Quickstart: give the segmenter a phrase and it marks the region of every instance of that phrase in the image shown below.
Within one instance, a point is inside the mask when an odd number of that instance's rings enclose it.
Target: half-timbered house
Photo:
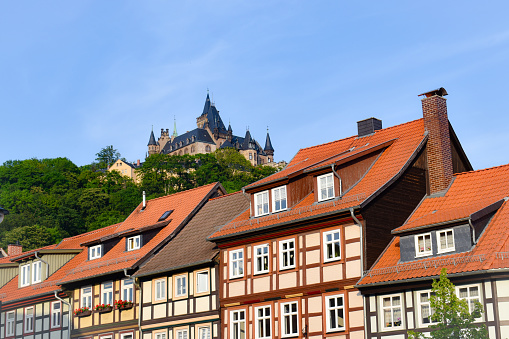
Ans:
[[[181,339],[216,339],[220,337],[219,304],[219,292],[218,251],[213,244],[207,241],[206,237],[215,231],[220,226],[231,220],[249,208],[249,200],[240,192],[213,198],[195,215],[182,231],[134,275],[140,282],[142,296],[141,329],[144,339],[166,339],[170,338]]]
[[[444,97],[445,89],[428,92],[423,103],[423,118],[393,127],[382,129],[380,120],[373,118],[358,122],[358,135],[321,145],[301,149],[283,170],[246,187],[245,192],[250,198],[250,209],[225,225],[208,239],[217,243],[221,251],[220,281],[221,335],[228,339],[309,338],[365,338],[363,298],[355,285],[361,277],[362,272],[371,266],[392,238],[390,232],[395,224],[402,224],[429,190],[444,181],[444,176],[470,169],[470,165],[448,121]],[[453,166],[443,169],[443,157],[449,157]]]
[[[490,338],[507,338],[509,334],[509,313],[507,309],[509,298],[509,277],[506,272],[509,267],[509,205],[509,165],[457,174],[449,187],[441,193],[426,197],[403,225],[393,229],[394,238],[375,264],[365,275],[358,285],[366,299],[366,328],[369,338],[406,338],[407,331],[429,332],[428,327],[433,324],[430,302],[432,278],[438,278],[442,268],[446,268],[450,280],[455,284],[458,297],[467,300],[471,311],[478,300],[482,305],[483,316],[477,322],[487,324]]]

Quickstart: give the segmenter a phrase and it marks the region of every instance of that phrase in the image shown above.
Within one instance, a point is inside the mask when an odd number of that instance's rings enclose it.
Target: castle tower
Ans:
[[[159,152],[159,144],[156,142],[154,134],[152,129],[149,139],[148,146],[148,154],[149,156],[153,154],[155,154]]]
[[[268,129],[267,127],[267,132],[266,141],[265,145],[264,150],[267,155],[268,162],[272,162],[274,161],[273,159],[274,151],[270,138]]]

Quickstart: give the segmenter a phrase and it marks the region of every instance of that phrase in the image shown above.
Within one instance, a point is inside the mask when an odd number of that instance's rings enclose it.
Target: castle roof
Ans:
[[[266,141],[264,149],[264,151],[270,151],[274,152],[274,149],[271,143],[270,137],[268,131],[267,132]]]
[[[199,142],[211,144],[215,144],[208,132],[204,129],[195,128],[197,129],[192,130],[174,138],[172,142],[167,142],[163,149],[161,153],[168,154],[177,150],[185,147],[194,143]]]
[[[153,131],[152,129],[150,136],[149,141],[147,146],[153,145],[157,145]]]
[[[225,126],[220,116],[218,111],[215,106],[210,100],[209,94],[207,94],[207,95],[202,116],[206,115],[209,125],[210,130],[212,131],[216,128],[218,128],[219,132],[226,133],[227,131]]]

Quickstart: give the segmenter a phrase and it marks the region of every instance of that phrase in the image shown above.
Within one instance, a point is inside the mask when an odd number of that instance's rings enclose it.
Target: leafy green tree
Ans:
[[[24,251],[30,250],[46,246],[54,243],[55,239],[55,234],[54,230],[51,230],[36,224],[35,225],[25,226],[16,228],[6,233],[2,242],[2,247],[6,248],[5,247],[9,244],[16,243],[18,240],[21,246],[22,245]]]
[[[119,159],[121,158],[121,154],[116,150],[118,149],[114,149],[112,145],[110,145],[103,148],[102,148],[100,152],[96,154],[96,161],[98,162],[99,166],[100,169],[108,168],[115,162]]]
[[[454,284],[447,278],[446,269],[442,268],[439,280],[433,280],[432,287],[432,294],[430,297],[430,305],[433,312],[430,319],[437,324],[429,326],[431,338],[436,339],[449,339],[453,338],[464,339],[488,339],[488,333],[484,324],[474,324],[475,320],[481,317],[482,313],[482,305],[477,301],[473,311],[469,313],[469,307],[467,301],[461,299],[456,295]],[[419,332],[409,331],[409,338],[416,339],[426,338],[423,334]]]

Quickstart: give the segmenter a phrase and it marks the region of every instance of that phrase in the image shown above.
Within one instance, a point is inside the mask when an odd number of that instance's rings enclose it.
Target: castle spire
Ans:
[[[174,115],[174,130],[172,135],[173,137],[177,137],[178,135],[176,125],[176,119]]]
[[[152,130],[150,135],[148,145],[146,146],[150,146],[152,145],[156,146],[157,145],[153,131],[153,127],[152,125]]]
[[[266,141],[264,149],[265,152],[270,155],[273,155],[274,151],[272,144],[270,139],[268,125],[267,128],[267,132]]]

